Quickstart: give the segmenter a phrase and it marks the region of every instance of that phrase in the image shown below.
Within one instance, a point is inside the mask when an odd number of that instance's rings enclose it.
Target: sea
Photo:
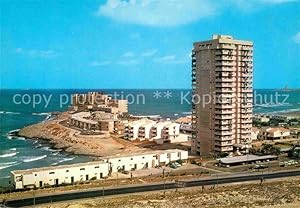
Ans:
[[[129,102],[129,113],[136,115],[147,115],[155,117],[159,116],[171,119],[184,116],[191,114],[191,90],[185,89],[151,89],[101,90],[89,89],[81,90],[12,90],[2,89],[0,92],[0,186],[6,186],[9,180],[10,171],[24,169],[84,162],[92,160],[92,157],[75,155],[53,149],[46,143],[38,140],[25,139],[21,137],[9,136],[10,132],[17,130],[31,124],[44,121],[52,118],[52,112],[61,112],[67,110],[71,103],[71,95],[75,93],[83,93],[91,91],[102,91],[119,99],[127,99]],[[294,90],[258,89],[254,91],[254,113],[269,113],[267,114],[300,111],[300,90]]]

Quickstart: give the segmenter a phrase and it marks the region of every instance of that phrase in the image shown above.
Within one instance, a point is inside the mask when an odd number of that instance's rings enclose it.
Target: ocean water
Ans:
[[[37,122],[41,122],[49,118],[49,113],[56,111],[65,111],[70,104],[70,98],[71,94],[92,91],[102,91],[100,90],[0,90],[0,186],[8,181],[9,172],[13,170],[73,163],[89,161],[92,158],[85,156],[76,156],[52,149],[46,144],[39,141],[8,136],[9,132]],[[102,90],[120,99],[126,97],[129,101],[129,113],[137,115],[159,115],[165,117],[173,118],[191,114],[191,90],[176,90],[172,89],[156,90],[145,90],[142,89],[138,90]],[[289,91],[279,90],[255,90],[254,95],[254,112],[259,113],[291,112],[300,110],[300,90],[293,90]]]

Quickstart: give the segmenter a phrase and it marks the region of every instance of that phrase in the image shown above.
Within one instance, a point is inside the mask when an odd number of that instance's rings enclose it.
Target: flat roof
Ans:
[[[21,170],[15,170],[10,172],[13,174],[30,174],[34,172],[47,171],[54,171],[60,169],[64,169],[76,167],[88,166],[93,165],[97,165],[104,164],[107,162],[101,161],[91,161],[93,162],[80,163],[64,165],[52,166],[46,167],[36,168]]]
[[[239,156],[224,158],[218,159],[221,163],[226,164],[231,164],[247,162],[259,161],[260,160],[275,159],[279,157],[274,155],[269,155],[259,156],[250,154],[248,155]]]
[[[108,163],[104,160],[111,159],[119,158],[130,157],[140,155],[140,156],[154,154],[172,153],[179,152],[183,152],[186,150],[176,149],[169,149],[167,150],[159,150],[151,151],[140,153],[126,154],[122,155],[118,155],[106,157],[101,157],[101,159],[94,161],[84,163],[80,163],[65,165],[54,166],[46,167],[36,168],[21,170],[15,170],[10,172],[13,174],[32,174],[33,172],[48,171],[54,171],[60,169],[64,169],[76,167],[80,167],[94,165],[99,165]]]
[[[148,151],[141,153],[134,153],[130,154],[118,155],[113,156],[103,157],[103,159],[112,159],[126,157],[139,156],[155,154],[173,153],[178,152],[185,152],[185,150],[177,149],[168,149],[166,150],[162,150]]]

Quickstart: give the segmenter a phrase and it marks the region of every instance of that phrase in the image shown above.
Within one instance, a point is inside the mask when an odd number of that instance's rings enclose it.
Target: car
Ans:
[[[268,167],[265,165],[256,165],[255,164],[254,169],[264,169]]]

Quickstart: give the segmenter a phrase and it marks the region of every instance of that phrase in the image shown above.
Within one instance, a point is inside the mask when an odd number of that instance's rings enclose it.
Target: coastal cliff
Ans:
[[[21,136],[26,138],[43,140],[49,143],[56,149],[62,149],[67,152],[75,154],[93,156],[106,156],[119,153],[123,151],[124,145],[118,142],[110,136],[106,137],[100,137],[96,135],[90,135],[88,136],[84,135],[80,135],[80,132],[74,129],[61,125],[60,123],[68,118],[69,114],[67,113],[62,113],[52,120],[46,121],[28,126],[23,128],[18,132],[18,136]]]

